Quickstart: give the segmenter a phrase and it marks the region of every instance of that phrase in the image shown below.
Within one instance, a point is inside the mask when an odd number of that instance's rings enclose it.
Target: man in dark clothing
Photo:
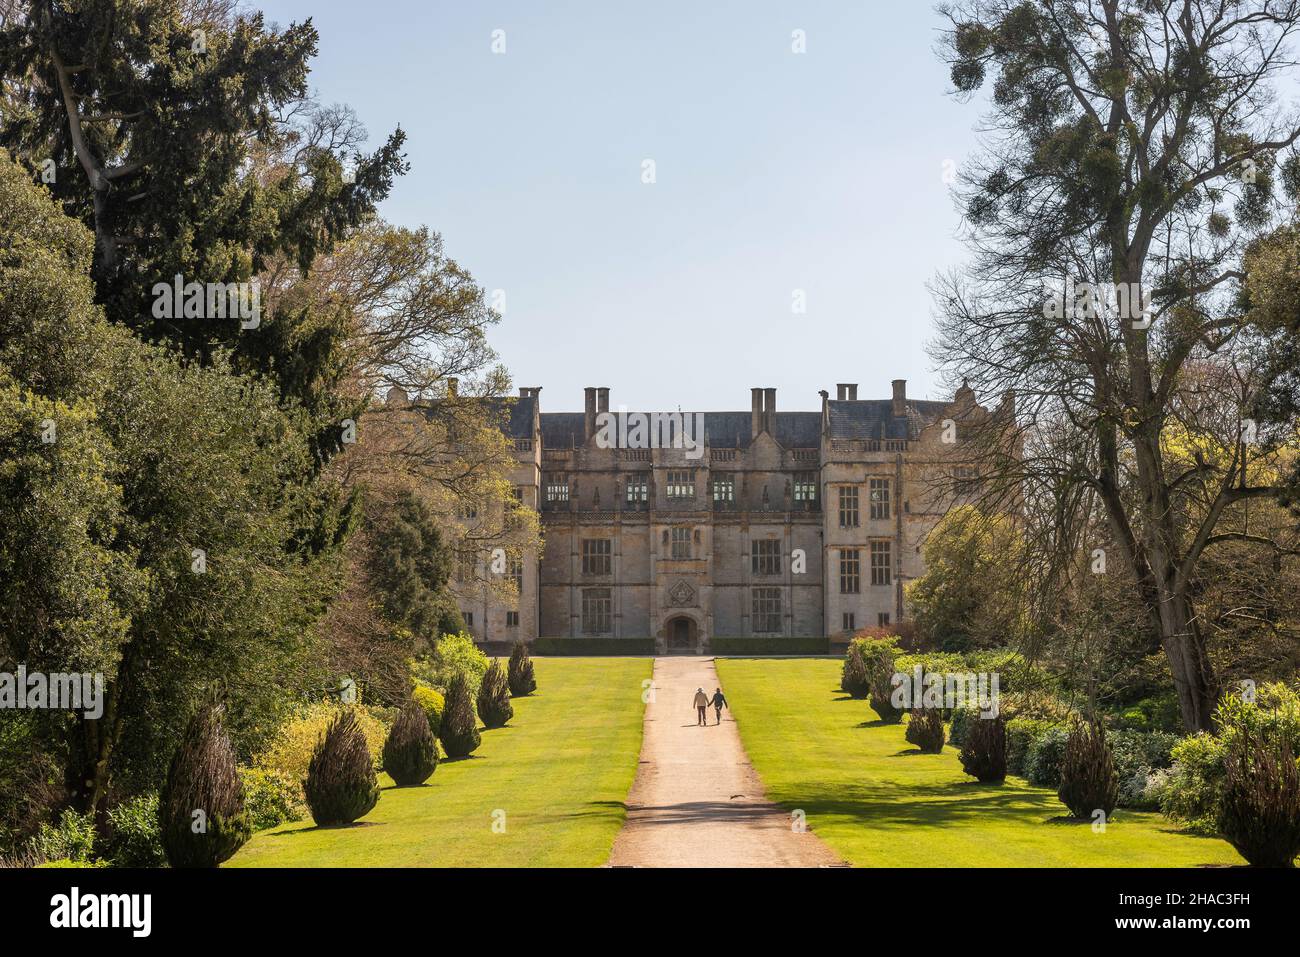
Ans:
[[[725,697],[721,692],[720,688],[715,688],[715,693],[712,699],[712,703],[715,709],[717,718],[717,724],[720,724],[721,718],[721,711],[727,704]]]
[[[707,695],[703,691],[701,686],[697,691],[694,697],[694,702],[697,712],[697,726],[702,725],[707,725],[707,710],[709,699]]]

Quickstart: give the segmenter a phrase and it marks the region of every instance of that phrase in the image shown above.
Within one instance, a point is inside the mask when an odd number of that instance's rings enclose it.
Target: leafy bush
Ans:
[[[852,698],[860,700],[866,698],[870,693],[870,681],[861,646],[856,642],[851,642],[846,652],[842,668],[840,688]]]
[[[38,862],[67,862],[88,864],[94,861],[96,833],[93,813],[81,814],[70,808],[63,810],[56,824],[42,823],[37,833],[29,843],[29,853]]]
[[[159,820],[159,798],[157,794],[146,794],[116,805],[107,812],[108,835],[101,855],[117,867],[140,868],[154,868],[164,866],[168,860],[162,844]]]
[[[968,726],[966,741],[959,754],[964,771],[984,783],[1002,782],[1007,774],[1006,753],[1006,720],[1000,715],[996,718],[975,720]]]
[[[950,721],[948,739],[953,746],[960,747],[965,743],[967,734],[973,722],[981,720],[979,716],[980,712],[977,708],[969,707],[961,707],[953,710]]]
[[[344,713],[351,713],[365,740],[368,752],[377,768],[382,760],[382,751],[388,730],[373,710],[361,705],[348,707],[335,702],[318,702],[306,707],[299,715],[282,727],[269,747],[255,758],[254,767],[280,772],[290,780],[300,784],[306,778],[312,757],[329,727]]]
[[[485,674],[477,698],[477,709],[480,718],[486,728],[497,728],[505,726],[513,716],[513,708],[510,700],[511,696],[506,673],[499,660],[494,659]]]
[[[1034,739],[1027,749],[1023,763],[1023,774],[1027,781],[1034,786],[1056,789],[1060,783],[1060,770],[1068,738],[1068,730],[1060,726],[1050,726]]]
[[[221,709],[215,705],[200,709],[190,723],[173,758],[159,801],[161,840],[169,863],[174,867],[215,867],[233,855],[251,836],[252,830],[236,765],[234,750],[221,725]]]
[[[445,699],[442,693],[422,682],[417,682],[413,692],[413,698],[422,708],[426,716],[431,731],[436,737],[440,730],[442,717],[445,707]]]
[[[1155,697],[1144,698],[1125,708],[1119,716],[1119,728],[1143,731],[1160,731],[1172,733],[1180,730],[1182,726],[1176,693]]]
[[[389,734],[383,750],[384,768],[398,787],[416,786],[424,783],[436,770],[438,759],[436,740],[430,728],[430,723],[423,708],[412,699],[402,710]]]
[[[870,688],[869,693],[871,707],[883,722],[894,723],[900,722],[904,711],[894,706],[892,677],[896,671],[895,663],[899,655],[897,637],[879,638],[855,638],[850,646],[859,648],[866,670]]]
[[[245,794],[245,803],[254,831],[265,830],[287,822],[301,821],[306,811],[300,783],[279,770],[253,767],[239,767],[239,773]]]
[[[1181,824],[1191,832],[1203,835],[1213,835],[1218,833],[1218,815],[1222,789],[1226,776],[1226,757],[1223,742],[1211,734],[1202,732],[1183,739],[1174,746],[1171,755],[1173,764],[1169,772],[1167,784],[1160,797],[1160,807],[1163,814],[1172,821]]]
[[[1140,767],[1127,773],[1117,772],[1118,786],[1118,807],[1140,810],[1158,810],[1169,781],[1169,770]]]
[[[417,676],[440,691],[446,696],[455,675],[464,675],[469,683],[471,695],[475,695],[489,664],[488,658],[475,644],[471,635],[463,631],[455,634],[445,634],[435,641],[432,656],[416,665]]]
[[[1056,726],[1052,721],[1045,719],[1018,717],[1007,720],[1007,755],[1008,773],[1024,776],[1025,766],[1029,751],[1033,743],[1052,727]]]
[[[449,757],[456,758],[464,757],[476,750],[481,742],[481,736],[478,729],[468,679],[463,674],[454,676],[447,694],[447,705],[443,718],[440,736],[443,747]]]
[[[517,697],[525,696],[535,691],[537,686],[533,666],[526,643],[522,641],[516,641],[512,649],[507,668],[508,687],[512,696]]]
[[[380,793],[373,761],[355,711],[347,708],[335,718],[311,758],[304,787],[306,801],[314,821],[319,826],[351,823],[368,813],[378,801]]]
[[[1075,721],[1068,735],[1064,757],[1062,761],[1058,796],[1076,819],[1091,819],[1096,810],[1102,810],[1108,819],[1118,803],[1118,781],[1103,725],[1098,722]]]
[[[1142,768],[1153,770],[1170,768],[1173,762],[1171,751],[1180,740],[1178,735],[1160,731],[1145,732],[1133,729],[1121,729],[1107,734],[1117,774],[1124,776]]]
[[[1229,747],[1226,765],[1226,779],[1217,819],[1220,832],[1251,865],[1291,868],[1300,852],[1300,772],[1289,740],[1274,740],[1252,729],[1238,736]]]
[[[905,732],[905,739],[916,746],[924,753],[941,753],[944,743],[944,723],[941,709],[921,708],[911,710]]]

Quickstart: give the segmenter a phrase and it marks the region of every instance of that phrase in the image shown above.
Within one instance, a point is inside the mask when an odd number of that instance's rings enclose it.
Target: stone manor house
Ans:
[[[459,588],[460,609],[476,641],[493,643],[541,637],[655,639],[658,651],[708,652],[712,637],[836,637],[866,626],[887,625],[907,618],[903,585],[923,573],[921,542],[953,502],[951,479],[976,478],[970,466],[953,466],[952,433],[964,421],[1014,413],[1011,396],[990,412],[965,385],[950,402],[910,399],[903,380],[894,380],[890,399],[858,399],[856,384],[839,384],[834,398],[822,391],[819,411],[778,411],[776,389],[752,389],[750,410],[683,416],[703,424],[703,447],[623,447],[638,443],[602,441],[601,423],[609,421],[609,388],[586,388],[583,412],[543,412],[540,388],[521,388],[506,414],[517,463],[512,479],[518,500],[541,513],[544,552],[510,564],[518,601],[502,601],[480,587]]]

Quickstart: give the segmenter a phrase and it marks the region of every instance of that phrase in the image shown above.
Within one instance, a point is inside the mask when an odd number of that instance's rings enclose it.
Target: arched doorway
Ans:
[[[666,621],[665,630],[666,645],[668,653],[691,654],[697,652],[698,642],[698,628],[696,622],[688,616],[677,616]]]

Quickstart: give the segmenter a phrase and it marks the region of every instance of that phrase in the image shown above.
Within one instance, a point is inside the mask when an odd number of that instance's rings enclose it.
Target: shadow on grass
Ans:
[[[266,832],[267,837],[291,837],[325,831],[343,831],[371,827],[378,827],[385,826],[387,822],[371,821],[362,820],[346,824],[322,825],[313,825],[309,827]]]

